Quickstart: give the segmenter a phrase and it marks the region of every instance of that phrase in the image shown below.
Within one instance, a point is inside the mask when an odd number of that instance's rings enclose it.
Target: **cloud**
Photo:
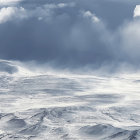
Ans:
[[[15,4],[22,1],[23,0],[0,0],[0,5],[8,5]]]
[[[98,17],[93,13],[92,13],[89,11],[85,11],[84,13],[83,11],[83,16],[88,18],[92,18],[90,19],[94,22],[99,22],[100,21]]]
[[[139,57],[140,47],[140,42],[139,38],[140,34],[140,20],[138,19],[136,20],[130,21],[124,24],[120,29],[120,44],[123,52],[126,60],[127,60],[128,63],[133,63],[135,66],[135,63],[138,67],[139,66],[140,56]]]
[[[56,9],[62,9],[66,7],[73,7],[74,5],[74,3],[60,3],[56,4],[46,4],[42,6],[36,7],[33,9],[26,9],[22,7],[4,7],[0,9],[0,23],[4,23],[8,21],[14,21],[15,19],[15,22],[22,19],[29,18],[34,18],[34,17],[38,19],[39,20],[44,20],[42,19],[49,21],[53,16],[55,8]]]
[[[136,5],[134,12],[134,17],[139,17],[140,15],[140,5]]]
[[[110,14],[116,5],[116,2],[114,6],[109,9],[108,4],[106,8],[103,8],[106,6],[99,7],[103,4],[102,1],[98,1],[99,3],[92,1],[87,0],[87,5],[84,0],[74,2],[67,0],[69,1],[64,3],[56,1],[52,3],[43,1],[43,3],[39,2],[33,4],[31,0],[30,3],[23,3],[21,8],[19,4],[18,6],[12,6],[1,8],[0,13],[0,40],[1,44],[0,49],[0,57],[3,58],[20,60],[24,61],[33,60],[40,62],[48,63],[58,68],[80,68],[87,67],[91,69],[97,69],[101,67],[109,67],[115,70],[121,65],[125,63],[129,64],[135,67],[139,65],[140,58],[138,53],[140,44],[139,41],[140,32],[139,31],[139,19],[133,18],[133,7],[130,8],[132,11],[131,19],[129,18],[126,20],[125,16],[121,19],[125,20],[125,23],[121,24],[121,21],[115,28],[111,29],[109,22],[114,26],[116,23],[113,18],[114,18],[118,21],[120,17],[120,14],[118,11],[119,4],[117,8],[117,13],[113,12],[113,16]],[[125,4],[119,12],[125,13],[124,11]],[[106,17],[104,16],[105,12],[108,9]],[[107,16],[111,19],[106,18]]]
[[[0,23],[4,23],[11,20],[15,20],[16,18],[21,19],[22,19],[26,17],[25,10],[23,7],[18,8],[16,7],[3,7],[5,8],[1,8],[0,11]]]
[[[40,20],[44,20],[43,19],[48,21],[51,20],[51,19],[55,13],[55,10],[60,9],[66,8],[69,7],[74,7],[75,6],[74,3],[60,3],[56,4],[52,3],[53,4],[46,4],[42,6],[38,7],[34,8],[36,9],[30,10],[27,12],[31,14],[29,14],[31,18],[32,17],[36,17]]]

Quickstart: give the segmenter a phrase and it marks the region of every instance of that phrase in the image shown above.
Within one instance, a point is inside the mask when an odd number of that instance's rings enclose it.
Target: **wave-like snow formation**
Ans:
[[[11,65],[13,64],[7,61],[1,60],[0,63],[0,72],[5,72],[11,74],[12,74],[18,71],[17,67],[13,65]]]
[[[120,74],[113,76],[105,76],[64,74],[62,75],[58,74],[34,73],[27,69],[19,62],[1,60],[0,63],[0,139],[3,140],[66,140],[70,139],[75,140],[86,140],[90,139],[95,140],[140,140],[140,97],[139,93],[140,81],[140,74]]]

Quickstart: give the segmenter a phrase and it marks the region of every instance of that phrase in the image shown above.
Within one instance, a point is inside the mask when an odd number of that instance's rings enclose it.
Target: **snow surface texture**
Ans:
[[[81,75],[40,74],[34,75],[30,73],[28,69],[22,68],[18,63],[1,60],[0,64],[0,139],[3,140],[70,140],[68,139],[77,140],[86,140],[90,139],[95,140],[140,140],[140,98],[139,94],[140,76],[136,75],[122,75],[110,77]],[[25,72],[25,75],[20,75],[20,71]]]

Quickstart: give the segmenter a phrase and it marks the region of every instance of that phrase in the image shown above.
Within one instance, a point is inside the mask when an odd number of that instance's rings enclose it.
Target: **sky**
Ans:
[[[139,56],[140,48],[140,1],[138,0],[68,0],[0,0],[0,59],[16,60],[21,61],[30,61],[34,60],[38,63],[47,63],[56,68],[64,68],[73,69],[87,67],[90,69],[98,69],[103,67],[107,67],[110,69],[115,70],[123,66],[130,66],[135,69],[140,69],[140,54]]]

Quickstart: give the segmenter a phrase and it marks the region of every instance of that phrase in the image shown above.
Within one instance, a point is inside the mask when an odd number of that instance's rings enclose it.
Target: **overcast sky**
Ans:
[[[52,66],[61,67],[73,68],[88,67],[94,69],[99,68],[103,66],[111,66],[114,68],[118,67],[123,64],[128,64],[135,68],[139,68],[140,64],[140,5],[139,7],[140,1],[138,0],[0,0],[0,59],[10,59],[26,61],[34,60],[40,63],[48,63],[54,65]]]

